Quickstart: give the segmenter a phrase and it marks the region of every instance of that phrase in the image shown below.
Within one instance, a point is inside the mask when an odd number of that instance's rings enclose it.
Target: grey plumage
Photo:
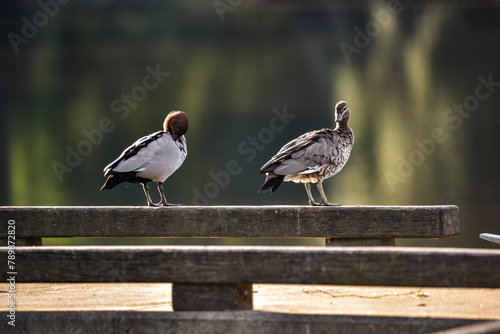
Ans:
[[[308,195],[310,205],[335,205],[327,201],[322,185],[324,180],[338,173],[348,161],[354,141],[354,134],[349,125],[350,111],[346,101],[339,101],[335,107],[337,127],[333,130],[326,128],[306,133],[284,145],[277,154],[272,157],[260,170],[261,174],[266,173],[267,177],[259,191],[264,192],[270,188],[272,193],[278,188],[282,181],[304,182]],[[309,183],[316,183],[322,199],[319,203],[315,202],[311,194]]]

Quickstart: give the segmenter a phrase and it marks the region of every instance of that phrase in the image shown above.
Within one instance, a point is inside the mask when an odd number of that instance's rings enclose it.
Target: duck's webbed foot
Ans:
[[[339,203],[335,203],[325,202],[321,201],[319,204],[319,205],[326,206],[341,206],[341,204]]]
[[[161,203],[162,206],[181,206],[181,204],[168,203],[168,202],[166,203]]]
[[[310,206],[320,206],[323,204],[313,201],[310,200],[309,203]]]

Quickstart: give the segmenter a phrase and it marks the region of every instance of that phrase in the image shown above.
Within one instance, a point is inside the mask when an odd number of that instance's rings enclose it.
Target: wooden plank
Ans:
[[[432,334],[496,334],[500,333],[500,321],[484,321],[486,322],[481,322],[444,330],[441,330]]]
[[[172,286],[172,306],[175,311],[182,311],[205,310],[216,311],[239,310],[252,310],[253,306],[253,301],[252,284],[190,284],[174,283]]]
[[[351,206],[329,207],[291,206],[246,206],[182,207],[155,208],[143,207],[0,207],[0,224],[5,224],[10,220],[15,220],[16,236],[20,238],[59,237],[226,237],[333,238],[441,238],[459,235],[458,207],[451,205],[444,206]],[[0,228],[0,238],[7,238],[7,228]]]
[[[164,282],[202,284],[273,283],[318,284],[443,287],[500,287],[500,271],[493,268],[500,268],[500,250],[447,248],[343,247],[274,247],[210,246],[141,246],[115,247],[111,246],[87,247],[16,247],[16,261],[17,281],[22,282]],[[3,246],[0,250],[0,257],[6,258],[7,248]],[[7,277],[5,272],[0,272],[0,280],[4,281]]]
[[[131,333],[184,333],[250,333],[254,334],[283,333],[295,334],[310,333],[385,333],[389,334],[404,333],[428,333],[449,328],[482,322],[477,320],[422,317],[414,317],[410,318],[396,317],[311,315],[248,311],[184,312],[119,312],[21,312],[16,315],[16,330],[23,333],[68,333],[93,334],[97,332],[114,331],[122,330]],[[0,331],[7,333],[13,329],[6,321],[0,321]],[[7,319],[7,312],[0,312],[0,318]]]
[[[345,314],[358,315],[404,317],[465,318],[469,319],[500,320],[500,289],[473,288],[393,287],[334,285],[263,284],[253,284],[253,305],[255,310],[271,312],[287,313],[345,315]],[[19,292],[16,296],[16,312],[39,311],[152,311],[172,312],[172,283],[144,283],[23,283],[16,286]],[[0,305],[9,305],[9,293],[0,293]],[[0,283],[0,291],[10,291],[10,282]]]

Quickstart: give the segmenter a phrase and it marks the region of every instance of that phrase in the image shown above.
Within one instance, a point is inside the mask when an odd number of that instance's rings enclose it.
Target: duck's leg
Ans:
[[[342,204],[336,203],[329,203],[326,196],[324,192],[323,186],[322,184],[323,180],[322,180],[317,183],[317,187],[319,191],[321,196],[321,200],[320,205],[327,206],[339,206]]]
[[[304,183],[308,196],[309,200],[309,204],[312,206],[317,206],[321,204],[316,202],[315,202],[313,197],[311,193],[310,183],[306,182]]]
[[[149,188],[147,182],[143,182],[145,183],[142,183],[144,191],[145,194],[148,202],[148,206],[160,206],[156,204],[151,200],[151,198],[149,192]]]
[[[159,204],[161,203],[164,206],[180,206],[180,204],[172,204],[167,202],[164,192],[163,184],[162,182],[158,182],[158,189],[160,193],[161,197],[161,201]]]

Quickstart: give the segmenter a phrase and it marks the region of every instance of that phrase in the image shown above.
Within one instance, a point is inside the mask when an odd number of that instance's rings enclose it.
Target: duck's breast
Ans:
[[[150,143],[143,151],[142,154],[138,154],[138,157],[146,162],[141,168],[137,170],[137,176],[150,179],[155,182],[162,182],[166,179],[182,165],[187,155],[187,148],[184,135],[175,141],[169,133],[164,133],[166,134],[154,142]]]

